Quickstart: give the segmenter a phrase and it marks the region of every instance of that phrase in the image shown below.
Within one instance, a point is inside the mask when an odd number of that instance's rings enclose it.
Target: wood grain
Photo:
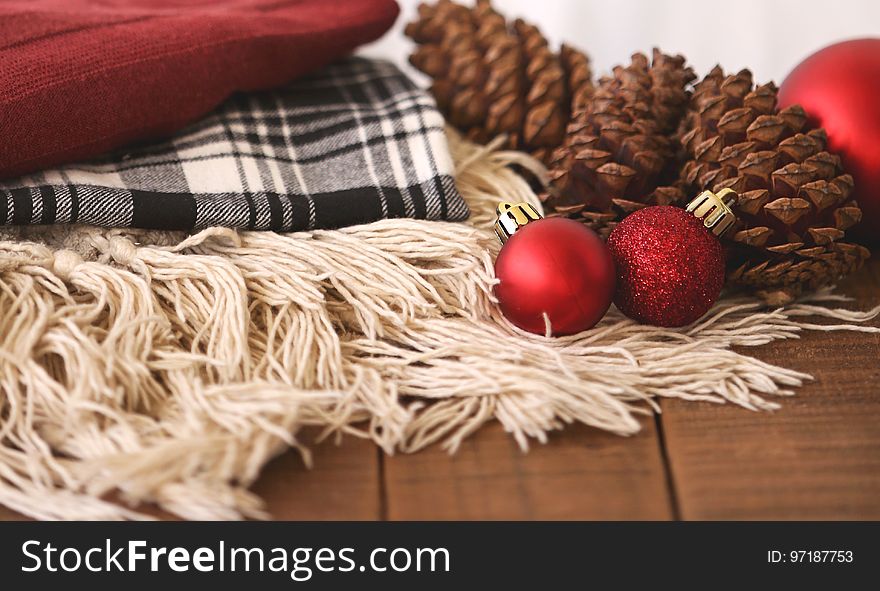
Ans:
[[[569,427],[564,432],[554,434],[547,445],[535,444],[527,455],[523,453],[497,422],[489,425],[463,444],[455,457],[436,447],[413,454],[385,458],[385,481],[389,519],[396,520],[538,519],[542,520],[583,519],[667,519],[673,516],[661,454],[652,418],[645,418],[641,434],[624,438],[579,425]]]
[[[664,401],[660,420],[682,517],[688,519],[880,519],[880,335],[859,333],[812,333],[794,341],[778,342],[749,352],[759,358],[813,374],[815,381],[798,390],[795,397],[782,400],[783,408],[773,413],[755,413],[730,406]],[[857,297],[853,306],[862,310],[880,304],[880,262],[875,262],[841,286],[841,292]]]
[[[371,441],[347,437],[340,446],[328,441],[312,448],[314,465],[312,470],[307,469],[298,453],[289,451],[272,461],[252,489],[266,501],[267,509],[275,520],[378,520],[381,516],[379,451]]]

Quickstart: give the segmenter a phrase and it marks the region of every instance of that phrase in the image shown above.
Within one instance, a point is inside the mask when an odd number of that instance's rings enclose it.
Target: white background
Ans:
[[[729,72],[749,67],[759,82],[771,80],[780,83],[793,66],[812,52],[835,41],[851,38],[880,35],[880,0],[665,0],[494,0],[495,7],[510,18],[521,16],[538,25],[552,43],[567,42],[587,52],[592,61],[594,74],[606,73],[614,64],[626,62],[634,51],[649,52],[654,45],[669,53],[683,53],[700,76],[718,62]],[[382,40],[366,48],[363,53],[390,59],[404,65],[412,44],[402,34],[403,25],[414,18],[419,0],[399,0],[402,12],[394,28]]]

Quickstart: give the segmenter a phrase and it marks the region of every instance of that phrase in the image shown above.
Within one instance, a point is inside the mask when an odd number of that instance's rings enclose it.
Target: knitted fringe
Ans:
[[[777,409],[774,397],[789,395],[810,376],[755,359],[734,348],[797,337],[802,330],[879,331],[864,324],[880,311],[857,312],[835,307],[845,299],[823,290],[793,305],[769,310],[751,298],[725,298],[699,323],[679,330],[639,326],[612,309],[596,329],[556,340],[525,333],[507,323],[494,306],[492,261],[498,248],[491,227],[497,200],[524,201],[541,206],[527,183],[510,169],[512,163],[543,176],[543,168],[528,156],[472,145],[450,134],[459,187],[474,212],[469,224],[391,219],[348,229],[283,235],[212,229],[194,235],[81,228],[7,228],[0,250],[0,502],[24,514],[43,519],[137,519],[140,503],[152,503],[187,519],[265,517],[260,500],[247,490],[268,460],[292,445],[310,459],[295,437],[301,426],[319,426],[324,436],[347,434],[372,439],[387,452],[412,452],[439,441],[451,452],[484,423],[497,418],[525,450],[531,438],[544,443],[548,432],[576,421],[625,436],[640,430],[635,415],[653,412],[659,397],[734,403],[750,409]]]

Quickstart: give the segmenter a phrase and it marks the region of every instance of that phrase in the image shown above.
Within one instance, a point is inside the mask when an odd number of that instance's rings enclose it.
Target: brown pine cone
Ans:
[[[681,187],[691,196],[704,189],[716,191],[728,187],[739,193],[737,212],[740,219],[739,226],[726,237],[730,270],[727,284],[744,286],[756,291],[770,303],[781,304],[789,302],[801,293],[829,284],[858,268],[869,255],[866,248],[844,241],[845,231],[861,219],[861,211],[851,196],[853,178],[842,170],[840,158],[826,150],[826,136],[824,130],[810,126],[801,106],[777,109],[776,88],[772,83],[754,87],[749,70],[726,76],[717,66],[694,87],[687,116],[681,126],[681,143],[686,161],[681,172]]]
[[[545,38],[537,28],[519,19],[510,24],[485,0],[479,0],[472,9],[447,0],[440,0],[434,4],[422,4],[419,8],[419,19],[407,26],[406,34],[419,44],[409,59],[413,65],[434,79],[431,89],[440,108],[450,123],[462,130],[469,139],[484,143],[501,134],[506,134],[508,147],[527,151],[546,161],[554,148],[562,143],[573,105],[581,105],[592,92],[591,75],[587,56],[569,47],[563,47],[559,55],[551,50]]]
[[[551,215],[564,215],[581,219],[605,238],[621,218],[645,206],[680,202],[685,197],[678,188],[669,185],[677,178],[676,145],[672,137],[688,105],[687,85],[696,77],[681,56],[667,56],[655,49],[652,62],[644,54],[635,54],[629,66],[615,67],[611,76],[601,79],[595,92],[575,115],[568,128],[565,144],[555,151],[550,166],[550,190],[543,196]]]

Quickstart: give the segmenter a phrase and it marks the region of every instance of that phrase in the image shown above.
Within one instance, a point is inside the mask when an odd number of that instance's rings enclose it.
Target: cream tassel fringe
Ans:
[[[797,337],[802,330],[879,330],[862,324],[880,311],[856,312],[834,307],[845,299],[826,290],[785,308],[766,309],[753,299],[725,298],[698,324],[678,331],[639,326],[612,310],[597,328],[579,335],[555,340],[524,333],[509,325],[493,306],[493,257],[498,248],[490,227],[498,200],[538,202],[530,187],[507,166],[514,163],[543,175],[539,164],[522,154],[479,147],[450,135],[459,187],[474,212],[469,225],[394,219],[342,230],[283,235],[211,229],[191,237],[170,233],[51,228],[7,229],[0,251],[0,503],[37,518],[94,519],[141,518],[136,505],[148,502],[191,520],[264,517],[260,500],[247,490],[268,460],[297,441],[296,432],[305,425],[322,427],[324,435],[348,434],[371,438],[387,452],[413,452],[439,441],[452,452],[485,422],[497,418],[525,450],[531,437],[543,443],[548,432],[576,421],[626,436],[640,430],[635,414],[650,413],[659,397],[735,403],[750,409],[775,409],[773,397],[789,395],[810,376],[756,360],[732,348]]]

